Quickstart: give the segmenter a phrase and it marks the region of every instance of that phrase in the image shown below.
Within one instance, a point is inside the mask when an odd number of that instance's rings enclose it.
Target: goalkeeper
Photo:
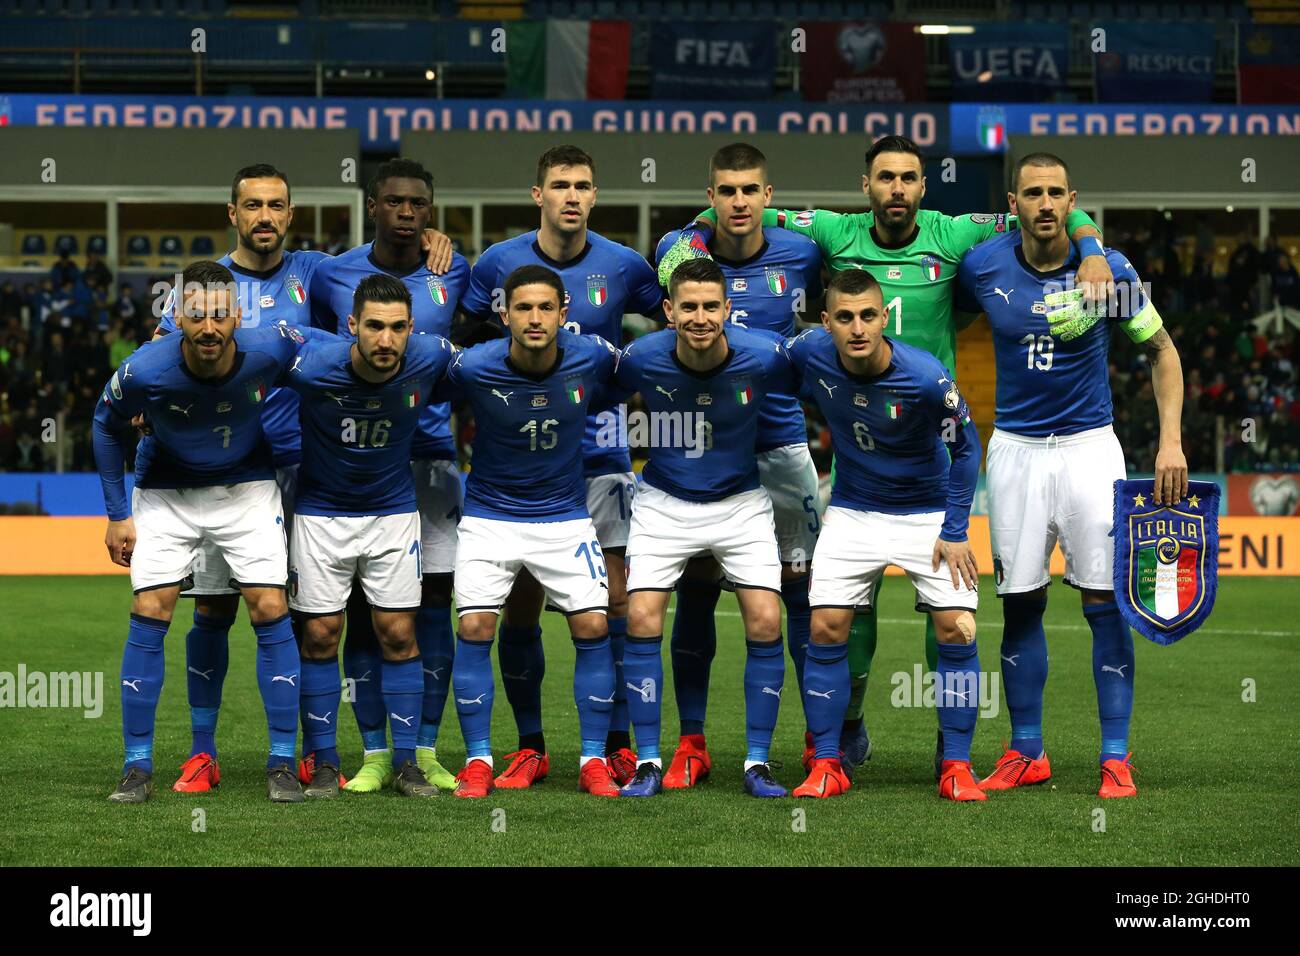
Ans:
[[[979,243],[1018,226],[1015,216],[978,214],[955,217],[919,208],[925,193],[924,158],[918,146],[903,136],[887,136],[874,143],[866,152],[862,187],[871,211],[846,215],[824,210],[789,211],[768,209],[763,212],[763,226],[780,226],[803,234],[817,243],[826,267],[831,274],[850,268],[866,268],[881,285],[887,317],[886,335],[931,352],[954,374],[957,324],[952,307],[954,284],[962,257]],[[852,772],[870,753],[870,742],[863,718],[865,691],[877,640],[877,600],[870,611],[856,614],[848,642],[852,688],[841,739],[845,763]],[[1075,281],[1089,301],[1104,301],[1113,291],[1113,277],[1102,251],[1100,232],[1087,214],[1074,210],[1066,220],[1066,228],[1083,255]],[[708,256],[707,243],[717,220],[711,208],[683,230],[659,263],[659,281],[665,286],[676,266],[688,259]],[[929,671],[937,670],[937,646],[933,625],[926,620],[926,658]],[[935,773],[938,780],[943,747],[940,733],[935,753]]]

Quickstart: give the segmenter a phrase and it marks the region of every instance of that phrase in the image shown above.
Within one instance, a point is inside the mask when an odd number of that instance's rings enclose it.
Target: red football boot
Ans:
[[[590,759],[582,766],[579,779],[579,790],[599,797],[618,797],[620,793],[619,785],[615,782],[608,764],[603,759]]]
[[[181,774],[174,784],[172,789],[177,792],[188,793],[207,792],[218,787],[220,780],[219,766],[217,760],[210,754],[204,752],[191,756],[181,767]]]
[[[298,762],[297,772],[300,783],[304,786],[310,785],[315,771],[314,752],[305,754]],[[348,778],[340,772],[339,775],[339,787],[342,788],[348,782]]]
[[[1123,760],[1111,759],[1104,762],[1101,767],[1101,784],[1098,795],[1103,798],[1131,797],[1137,795],[1137,790],[1132,778],[1133,769],[1129,762],[1130,752]]]
[[[987,797],[973,776],[970,763],[966,761],[944,760],[941,766],[941,776],[939,784],[939,795],[947,799],[959,802],[972,801],[986,801]]]
[[[793,796],[802,797],[827,798],[844,794],[851,788],[851,782],[843,770],[840,759],[822,758],[815,759],[809,777],[793,791]]]
[[[629,748],[624,747],[607,756],[607,760],[612,778],[620,786],[630,782],[636,774],[637,762],[637,754]]]
[[[997,762],[992,772],[980,782],[980,787],[987,792],[1040,784],[1050,779],[1051,773],[1049,761],[1045,753],[1039,758],[1031,758],[1013,749],[1007,749]]]
[[[546,778],[549,773],[549,756],[532,749],[524,749],[506,755],[506,759],[511,761],[505,771],[496,777],[495,782],[496,787],[504,789],[523,789]]]
[[[669,789],[682,789],[692,787],[706,778],[711,770],[711,760],[703,734],[681,736],[669,769],[664,775],[662,783],[663,787]]]
[[[492,768],[487,762],[481,759],[471,759],[463,770],[457,776],[458,784],[453,796],[464,798],[483,798],[495,790]]]

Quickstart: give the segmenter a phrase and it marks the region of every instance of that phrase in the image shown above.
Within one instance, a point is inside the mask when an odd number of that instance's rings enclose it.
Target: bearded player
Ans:
[[[419,162],[398,158],[381,164],[368,186],[367,211],[375,226],[375,240],[321,264],[313,278],[310,297],[312,325],[346,337],[355,288],[368,274],[385,273],[400,280],[410,292],[413,332],[448,336],[457,304],[468,282],[469,264],[459,255],[452,256],[450,272],[442,276],[430,271],[420,241],[432,213],[433,177]],[[416,628],[425,682],[416,761],[430,782],[447,791],[455,787],[455,779],[437,760],[436,743],[450,683],[454,643],[450,606],[456,547],[456,529],[462,506],[462,488],[446,402],[425,407],[412,446],[412,463],[421,528],[421,550],[424,580]],[[392,773],[381,684],[383,658],[361,588],[353,588],[348,607],[343,669],[353,691],[353,709],[364,744],[363,766],[344,788],[350,792],[374,792],[389,783]],[[311,767],[302,767],[301,775],[309,778]]]
[[[708,246],[726,280],[732,323],[773,332],[785,339],[794,336],[797,316],[821,293],[821,256],[814,242],[791,232],[761,225],[762,213],[773,197],[764,154],[751,144],[733,143],[717,151],[710,159],[708,195],[719,225]],[[771,497],[781,564],[781,595],[786,609],[788,648],[801,687],[810,626],[808,567],[819,532],[817,473],[809,452],[802,406],[794,395],[775,392],[766,395],[759,407],[757,452],[760,481]],[[665,789],[694,786],[709,773],[712,763],[705,741],[704,728],[711,663],[716,651],[715,611],[721,592],[716,561],[708,556],[691,561],[678,587],[670,650],[681,735],[676,753],[662,781]],[[658,254],[662,256],[677,238],[674,231],[660,240]],[[812,738],[806,734],[806,766],[811,762]]]
[[[880,138],[867,150],[862,189],[871,204],[869,213],[841,214],[825,210],[765,210],[763,225],[779,225],[810,237],[821,250],[824,264],[832,274],[847,268],[867,268],[882,286],[889,333],[894,339],[926,349],[942,361],[952,377],[955,371],[955,342],[957,327],[953,319],[952,296],[958,265],[966,253],[978,243],[1014,228],[1015,220],[1004,215],[977,214],[954,217],[919,208],[925,193],[924,157],[916,143],[900,135]],[[850,668],[855,680],[844,731],[845,764],[851,768],[871,750],[862,716],[867,679],[876,644],[877,624],[874,612],[857,615],[849,640]],[[1082,251],[1076,279],[1085,291],[1107,288],[1112,278],[1095,225],[1082,211],[1074,210],[1064,225]],[[710,209],[683,231],[658,266],[662,284],[683,259],[708,254],[707,241],[713,229],[715,215]],[[937,669],[938,654],[932,622],[927,621],[926,654],[930,672]],[[933,760],[936,780],[940,777],[943,746],[941,731]]]
[[[514,269],[527,265],[546,267],[559,275],[565,286],[566,332],[599,335],[617,347],[622,341],[622,320],[625,312],[659,316],[663,297],[653,270],[640,254],[587,228],[597,196],[593,158],[577,146],[563,145],[548,149],[539,157],[532,197],[540,211],[539,229],[490,246],[475,263],[461,308],[467,315],[499,326],[499,304],[493,301]],[[510,764],[496,778],[497,787],[525,788],[549,774],[549,759],[542,727],[541,692],[545,663],[540,622],[544,594],[534,577],[524,569],[517,578],[501,615],[498,656],[503,685],[515,718],[519,737],[517,750],[507,755]],[[616,671],[621,668],[627,625],[625,552],[632,504],[637,485],[626,446],[598,441],[598,416],[590,417],[583,443],[583,465],[588,507],[608,569],[609,601],[608,627]],[[622,785],[635,773],[636,756],[631,750],[625,688],[617,681],[606,751],[615,779]]]
[[[1180,435],[1183,382],[1179,355],[1131,265],[1120,252],[1105,250],[1118,283],[1108,314],[1083,304],[1081,292],[1064,288],[1083,254],[1064,226],[1077,201],[1065,162],[1050,154],[1036,152],[1017,162],[1008,199],[1023,228],[978,247],[964,260],[960,272],[959,304],[968,311],[986,311],[992,329],[997,367],[996,421],[987,456],[991,532],[996,590],[1003,603],[1002,673],[1012,728],[1011,744],[981,786],[987,791],[1046,782],[1051,772],[1043,741],[1042,714],[1048,659],[1043,623],[1051,553],[1058,542],[1066,559],[1065,582],[1082,592],[1083,613],[1093,637],[1093,667],[1101,729],[1101,797],[1135,796],[1127,738],[1133,702],[1133,638],[1119,611],[1113,589],[1113,482],[1126,477],[1124,454],[1113,431],[1108,356],[1112,322],[1119,325],[1150,361],[1161,437],[1155,463],[1155,504],[1174,504],[1187,494],[1187,466]]]

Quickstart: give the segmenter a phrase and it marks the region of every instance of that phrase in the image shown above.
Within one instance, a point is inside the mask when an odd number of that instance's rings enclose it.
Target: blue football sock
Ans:
[[[272,621],[253,625],[257,640],[257,679],[267,717],[270,744],[267,768],[284,763],[293,766],[295,762],[300,698],[300,660],[288,613]]]
[[[663,679],[662,636],[636,637],[629,635],[625,640],[623,670],[622,676],[628,695],[628,708],[636,743],[638,762],[660,759],[661,707]]]
[[[786,627],[788,652],[794,666],[807,725],[810,730],[812,721],[809,715],[810,698],[803,693],[805,686],[804,680],[806,649],[809,643],[811,627],[811,612],[808,598],[810,578],[807,574],[791,580],[783,580],[781,585],[782,597],[786,610]]]
[[[767,763],[769,756],[772,735],[776,725],[785,672],[782,639],[769,643],[759,643],[746,639],[747,653],[744,674],[744,686],[746,721],[747,763]]]
[[[302,677],[300,699],[300,712],[303,737],[302,752],[304,756],[314,753],[323,761],[327,752],[332,752],[336,755],[330,763],[338,767],[337,748],[337,721],[342,688],[337,657],[324,660],[302,659],[301,664]]]
[[[506,626],[503,622],[499,627],[498,659],[504,689],[515,718],[519,738],[542,733],[541,691],[545,668],[545,661],[541,627],[536,625],[523,628]]]
[[[368,605],[362,597],[359,602],[350,598],[347,608],[346,622],[347,626],[343,650],[343,673],[349,681],[350,701],[365,751],[369,753],[388,749],[386,713],[382,693],[382,655],[373,628],[373,623]]]
[[[614,671],[614,702],[610,718],[610,734],[627,734],[630,727],[630,718],[628,713],[626,688],[622,676],[622,666],[627,628],[627,617],[609,617],[608,627]]]
[[[716,653],[716,633],[715,614],[721,591],[716,583],[684,580],[677,586],[677,601],[670,644],[670,651],[675,692],[682,735],[704,734],[711,664]]]
[[[1011,749],[1036,760],[1044,751],[1042,731],[1043,696],[1048,673],[1048,650],[1043,624],[1046,601],[1009,596],[1003,600],[1004,621],[1003,636],[1000,650],[1002,678],[1011,722]]]
[[[968,644],[937,644],[938,659],[936,695],[939,723],[943,736],[943,759],[969,762],[971,746],[979,705],[979,663],[976,642]]]
[[[494,684],[491,660],[491,641],[467,641],[458,635],[452,673],[454,694],[457,712],[466,746],[467,760],[477,757],[491,758],[491,719],[494,696]]]
[[[222,696],[223,683],[228,669],[228,635],[235,618],[217,618],[201,614],[196,610],[193,615],[193,625],[186,637],[187,691],[190,709],[192,741],[191,756],[202,753],[217,757],[215,732]]]
[[[128,635],[123,653],[121,671],[121,697],[125,759],[123,775],[133,766],[152,774],[153,764],[152,756],[156,709],[164,679],[164,640],[170,622],[132,613],[130,617]]]
[[[384,660],[382,666],[382,694],[390,725],[393,748],[393,768],[398,769],[408,760],[414,762],[416,743],[419,731],[422,700],[424,691],[424,680],[421,658],[417,656],[406,661],[394,661]]]
[[[579,718],[581,743],[581,758],[584,762],[589,757],[604,757],[610,718],[614,704],[614,668],[609,636],[589,639],[572,638],[576,651],[573,690]]]
[[[451,673],[455,642],[450,606],[422,606],[416,616],[416,632],[420,653],[424,685],[421,722],[417,739],[417,747],[432,748],[436,746],[440,725],[451,683]]]
[[[820,644],[808,643],[807,648],[803,687],[801,691],[808,728],[813,736],[817,759],[839,759],[839,745],[850,689],[847,644]]]
[[[1134,645],[1131,631],[1123,619],[1115,602],[1084,607],[1084,613],[1093,635],[1093,667],[1101,729],[1100,763],[1113,758],[1123,760],[1128,754],[1128,736],[1134,696]]]

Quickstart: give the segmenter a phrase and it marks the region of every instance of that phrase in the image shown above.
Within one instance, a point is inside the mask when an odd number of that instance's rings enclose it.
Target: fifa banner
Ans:
[[[799,24],[805,35],[806,48],[798,57],[800,88],[804,99],[812,101],[890,103],[924,101],[926,91],[924,70],[925,56],[924,37],[907,23],[812,21]]]
[[[975,26],[972,34],[953,34],[948,37],[954,100],[1044,101],[1065,87],[1067,72],[1067,24],[982,23]]]
[[[652,28],[649,64],[651,97],[657,99],[762,99],[772,96],[775,69],[777,36],[769,22],[740,22],[656,21]]]
[[[910,137],[924,149],[937,152],[948,150],[948,104],[926,106],[850,104],[817,106],[795,102],[762,102],[723,104],[695,101],[586,101],[383,99],[360,98],[167,96],[110,94],[89,95],[0,94],[0,126],[280,129],[358,129],[363,150],[392,152],[398,150],[403,132],[448,130],[657,133],[722,133],[742,136],[756,132],[864,135],[872,140],[894,134]]]
[[[953,103],[950,112],[951,149],[956,155],[1005,151],[1009,135],[1058,136],[1242,136],[1300,136],[1300,105],[1255,107],[1209,104],[1178,106],[1134,104],[1040,104]]]
[[[1104,32],[1105,50],[1094,57],[1094,71],[1097,99],[1102,102],[1176,102],[1203,103],[1212,100],[1215,66],[1215,26],[1211,23],[1161,23],[1112,21],[1097,25]]]
[[[1188,496],[1173,505],[1154,505],[1154,482],[1150,479],[1127,479],[1114,482],[1114,591],[1125,622],[1156,643],[1168,646],[1198,628],[1213,608],[1217,590],[1219,545],[1218,532],[1219,485],[1214,482],[1189,481]]]
[[[1296,56],[1300,48],[1300,26],[1267,26],[1242,24],[1238,32],[1238,80],[1239,100],[1243,103],[1300,103],[1300,57]]]

